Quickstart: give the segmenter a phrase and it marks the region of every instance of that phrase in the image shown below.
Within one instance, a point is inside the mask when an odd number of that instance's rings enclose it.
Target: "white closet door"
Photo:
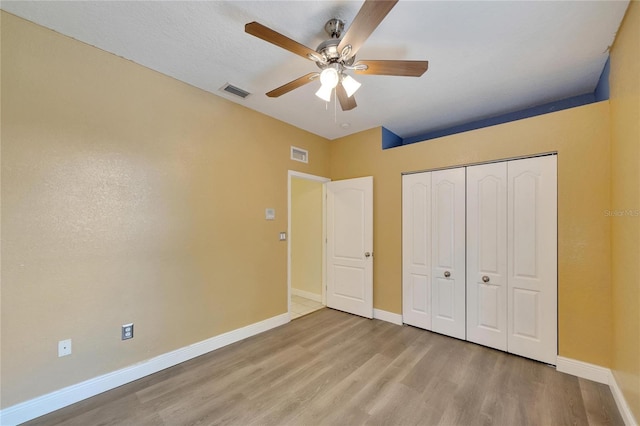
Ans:
[[[504,351],[507,351],[507,162],[467,167],[467,340]]]
[[[430,240],[431,226],[431,172],[403,175],[402,191],[403,273],[403,323],[430,330],[431,328],[431,244]]]
[[[557,184],[556,155],[508,162],[508,307],[508,348],[509,352],[552,364],[556,364],[557,350]]]
[[[432,172],[432,224],[431,228],[432,258],[432,330],[443,334],[462,339],[466,338],[465,301],[466,294],[465,285],[465,168],[452,169]]]

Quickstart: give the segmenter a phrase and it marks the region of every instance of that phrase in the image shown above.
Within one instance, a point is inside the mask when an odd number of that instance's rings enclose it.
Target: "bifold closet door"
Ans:
[[[431,287],[432,331],[462,339],[466,338],[465,244],[465,167],[431,172],[432,197],[431,202],[431,254],[432,264]]]
[[[462,339],[466,336],[465,327],[465,168],[412,174],[403,176],[403,322],[412,325]]]
[[[551,364],[556,364],[557,348],[557,187],[556,156],[546,156],[477,166],[467,167],[467,340]]]
[[[431,226],[431,172],[406,175],[402,176],[402,218],[403,262],[403,323],[426,329],[431,331],[431,244],[430,240]]]
[[[507,352],[507,162],[501,162],[468,167],[467,174],[467,340]]]
[[[508,210],[507,218],[508,226],[507,239],[508,281],[508,352],[520,355],[552,364],[556,364],[557,352],[557,155],[509,161],[507,167],[508,184],[507,188]]]
[[[540,157],[408,175],[403,177],[403,321],[409,324],[551,364],[556,364],[557,347],[557,155]]]

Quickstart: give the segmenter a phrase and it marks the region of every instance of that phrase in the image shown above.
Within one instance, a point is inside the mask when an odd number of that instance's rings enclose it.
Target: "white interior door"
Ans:
[[[431,326],[431,245],[430,237],[431,229],[431,172],[403,175],[402,189],[403,275],[403,323],[430,330]]]
[[[326,183],[327,200],[327,306],[336,309],[369,318],[373,318],[373,177],[357,178]]]
[[[509,352],[555,365],[557,354],[557,160],[555,155],[508,162],[508,304],[509,308],[508,321],[508,348]]]
[[[467,340],[507,352],[507,162],[496,163],[467,167]]]
[[[432,330],[443,334],[462,339],[466,338],[466,329],[465,242],[465,168],[452,169],[431,172],[432,196],[431,240],[432,248]]]

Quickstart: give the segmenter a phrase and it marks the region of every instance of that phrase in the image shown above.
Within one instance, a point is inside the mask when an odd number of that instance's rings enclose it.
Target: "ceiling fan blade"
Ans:
[[[319,73],[315,72],[304,75],[296,79],[277,88],[265,94],[269,97],[278,97],[289,92],[306,84],[312,81],[319,76]]]
[[[407,76],[418,77],[423,75],[428,70],[428,61],[389,60],[363,60],[358,62],[353,66],[366,65],[369,67],[365,70],[360,70],[356,68],[355,71],[358,74],[378,75],[401,76]]]
[[[365,0],[365,2],[354,19],[338,46],[338,52],[342,52],[347,45],[351,45],[351,50],[349,57],[353,56],[371,34],[378,26],[390,11],[394,7],[398,0]]]
[[[245,32],[259,38],[278,46],[293,53],[303,57],[306,59],[312,59],[307,55],[312,54],[317,56],[317,52],[273,30],[255,21],[245,24]]]
[[[336,94],[340,103],[342,111],[346,111],[354,109],[357,105],[354,96],[348,97],[345,89],[341,83],[336,86]]]

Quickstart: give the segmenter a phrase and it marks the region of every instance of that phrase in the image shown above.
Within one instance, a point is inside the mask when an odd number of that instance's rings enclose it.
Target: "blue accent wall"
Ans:
[[[382,126],[382,148],[385,149],[401,146],[403,145],[403,139],[399,136]]]
[[[610,99],[609,73],[610,75],[610,58],[608,58],[599,79],[598,83],[594,92],[595,97],[595,101],[598,102]]]
[[[384,127],[382,129],[382,148],[386,149],[442,137],[455,134],[492,126],[545,114],[585,105],[610,99],[609,98],[609,80],[610,60],[608,58],[604,66],[597,85],[594,92],[580,95],[521,110],[467,123],[462,124],[443,129],[431,131],[418,135],[412,137],[402,138]]]
[[[595,102],[595,97],[593,93],[589,93],[522,110],[464,124],[430,132],[413,137],[403,139],[402,144],[404,145],[469,131],[501,124],[549,113],[584,105]]]

